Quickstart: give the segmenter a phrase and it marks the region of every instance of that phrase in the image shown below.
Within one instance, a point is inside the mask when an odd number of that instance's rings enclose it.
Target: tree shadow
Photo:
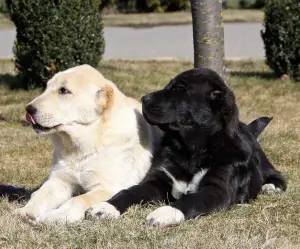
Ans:
[[[0,74],[0,86],[4,86],[9,88],[12,89],[24,89],[24,85],[23,87],[22,84],[20,77],[17,75],[15,75],[7,73],[5,74]]]
[[[272,80],[278,80],[278,78],[274,73],[270,72],[266,72],[250,71],[245,72],[239,71],[232,71],[227,73],[230,74],[228,75],[235,77],[233,76],[242,77],[255,77],[263,79]]]

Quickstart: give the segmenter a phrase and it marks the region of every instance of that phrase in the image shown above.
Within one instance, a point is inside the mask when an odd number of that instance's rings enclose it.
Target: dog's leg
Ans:
[[[45,182],[39,189],[32,194],[30,199],[28,203],[22,208],[15,210],[16,213],[22,216],[34,219],[42,215],[46,212],[55,209],[70,198],[71,198],[73,191],[72,187],[68,184],[60,179],[56,178],[51,178]]]
[[[261,147],[259,147],[259,150],[261,162],[261,169],[263,176],[264,180],[264,184],[261,189],[262,194],[272,194],[281,193],[285,191],[287,187],[286,181],[280,172],[275,169],[275,168],[268,159]]]
[[[261,193],[264,194],[274,194],[283,193],[286,189],[287,186],[284,178],[281,174],[280,172],[275,169],[268,169],[263,172],[265,181],[264,184],[261,189]]]
[[[174,200],[171,193],[172,187],[172,182],[170,178],[164,172],[160,170],[156,170],[149,173],[142,182],[138,185],[133,186],[126,190],[123,190],[118,193],[109,200],[92,206],[86,213],[86,219],[116,219],[122,214],[131,206],[135,204],[144,204],[148,203],[152,201],[161,201],[165,202],[169,200]]]
[[[149,225],[157,227],[165,227],[177,224],[187,219],[190,219],[200,215],[205,215],[223,209],[228,209],[232,203],[231,199],[232,195],[230,193],[236,193],[236,178],[234,175],[234,168],[229,167],[225,168],[220,167],[219,169],[210,169],[207,174],[201,181],[197,192],[184,195],[177,201],[168,206],[164,206],[157,209],[150,213],[147,218]]]
[[[112,193],[108,191],[101,189],[95,189],[85,194],[74,197],[69,200],[60,207],[59,208],[46,213],[42,216],[36,220],[40,222],[46,221],[47,222],[52,222],[56,221],[61,222],[65,222],[69,223],[79,221],[83,219],[85,215],[85,211],[89,208],[94,204],[104,201],[112,197]]]
[[[223,190],[218,190],[214,187],[208,187],[202,189],[200,193],[196,193],[184,195],[182,198],[168,206],[163,206],[157,209],[152,212],[147,216],[147,220],[150,226],[159,227],[165,227],[177,224],[185,220],[193,218],[200,215],[205,215],[219,210],[228,208],[229,205],[228,200],[228,193]]]

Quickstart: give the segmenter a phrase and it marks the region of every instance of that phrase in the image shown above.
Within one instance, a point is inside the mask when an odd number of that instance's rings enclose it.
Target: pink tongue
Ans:
[[[34,121],[33,117],[29,114],[27,112],[25,117],[28,122],[32,124],[36,124],[35,119]]]

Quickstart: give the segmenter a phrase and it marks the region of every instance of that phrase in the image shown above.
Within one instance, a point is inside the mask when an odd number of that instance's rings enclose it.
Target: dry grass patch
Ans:
[[[260,140],[263,147],[273,163],[284,173],[288,180],[288,188],[287,193],[279,196],[260,196],[258,200],[248,205],[233,207],[230,211],[217,213],[197,220],[189,221],[168,230],[150,229],[145,222],[146,215],[156,207],[152,206],[142,208],[135,206],[119,220],[111,222],[91,222],[87,221],[70,225],[30,225],[13,216],[11,211],[19,204],[9,203],[5,200],[0,200],[0,248],[126,248],[226,248],[230,249],[251,248],[268,248],[293,249],[300,248],[300,200],[299,196],[300,182],[299,152],[300,144],[300,115],[296,115],[300,107],[300,86],[290,82],[283,82],[272,77],[266,66],[261,62],[227,62],[228,70],[227,81],[236,94],[242,119],[248,122],[259,116],[273,116],[274,119],[262,135]],[[0,68],[0,112],[0,116],[5,120],[0,122],[0,156],[1,180],[9,183],[31,187],[39,184],[48,173],[51,155],[51,146],[49,140],[45,137],[37,137],[31,129],[21,126],[20,122],[24,114],[24,105],[39,93],[39,89],[31,92],[20,90],[10,90],[3,81],[1,74],[8,74],[13,67],[10,63],[5,62],[6,71]],[[108,61],[100,63],[99,68],[104,75],[118,84],[123,92],[138,99],[144,94],[160,88],[167,83],[169,79],[181,71],[192,67],[192,63],[179,61],[167,62],[145,61],[141,62],[119,61]]]
[[[111,26],[136,27],[136,28],[147,27],[159,26],[166,25],[175,25],[192,24],[192,18],[190,12],[173,12],[171,13],[149,13],[127,14],[105,14],[103,17],[103,22],[106,27]],[[224,12],[224,22],[262,22],[264,15],[263,11],[259,10],[252,9],[248,10],[240,9],[225,9]],[[14,24],[9,19],[8,15],[0,13],[0,29],[9,29],[14,27]]]

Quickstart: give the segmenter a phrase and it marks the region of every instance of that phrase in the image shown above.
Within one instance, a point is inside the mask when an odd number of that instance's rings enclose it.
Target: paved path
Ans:
[[[104,55],[104,59],[132,59],[136,60],[140,59],[161,58],[173,58],[193,60],[192,25],[181,25],[179,26],[166,26],[150,28],[136,29],[132,28],[110,27],[105,28],[106,50]],[[263,43],[261,39],[260,32],[262,28],[262,24],[256,23],[227,23],[225,26],[225,54],[226,58],[249,58],[256,59],[264,57]],[[15,30],[2,30],[0,33],[0,58],[11,58],[13,55],[12,50],[13,42],[15,38]]]

